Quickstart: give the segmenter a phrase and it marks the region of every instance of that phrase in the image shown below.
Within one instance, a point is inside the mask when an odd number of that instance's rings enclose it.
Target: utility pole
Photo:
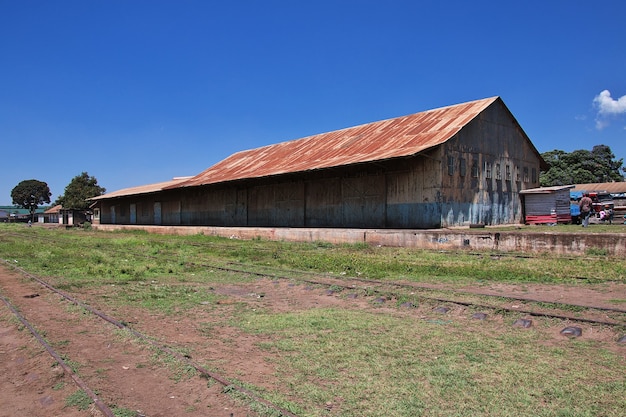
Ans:
[[[31,224],[34,223],[34,215],[36,204],[36,198],[35,196],[31,194],[30,199],[30,205],[29,203],[30,208],[31,220]]]

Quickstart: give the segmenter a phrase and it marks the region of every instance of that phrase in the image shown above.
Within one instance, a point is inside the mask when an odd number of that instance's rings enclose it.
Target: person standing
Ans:
[[[589,218],[591,214],[592,208],[592,201],[590,197],[589,198],[589,193],[585,193],[581,199],[579,203],[582,221],[582,227],[588,227],[589,223]]]
[[[604,212],[605,210],[605,220],[608,221],[609,224],[612,224],[613,216],[614,218],[614,213],[613,209],[610,205],[606,204],[605,207]]]

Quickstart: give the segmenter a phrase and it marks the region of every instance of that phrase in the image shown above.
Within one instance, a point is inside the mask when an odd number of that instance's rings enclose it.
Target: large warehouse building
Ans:
[[[254,227],[436,228],[477,224],[491,225],[521,223],[523,219],[520,191],[539,186],[539,172],[547,167],[538,152],[500,97],[493,97],[404,116],[235,153],[196,176],[116,191],[94,198],[94,221],[101,224],[231,226]]]

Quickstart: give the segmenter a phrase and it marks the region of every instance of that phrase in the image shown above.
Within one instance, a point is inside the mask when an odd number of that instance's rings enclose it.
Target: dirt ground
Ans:
[[[155,360],[153,350],[107,323],[84,313],[48,290],[4,266],[0,266],[0,294],[9,300],[46,338],[52,346],[77,367],[80,377],[107,405],[133,411],[134,415],[154,417],[193,416],[238,417],[257,415],[244,404],[223,393],[223,385],[197,376],[177,375],[181,369]],[[4,303],[0,302],[0,417],[19,416],[95,416],[102,415],[93,406],[85,410],[66,406],[66,400],[79,389],[72,379],[58,366],[54,360],[12,316]],[[105,313],[116,319],[128,321],[134,329],[166,344],[193,348],[192,360],[224,370],[227,376],[256,386],[274,389],[272,361],[267,360],[271,353],[258,349],[259,336],[246,335],[233,328],[219,327],[219,337],[207,337],[206,333],[213,318],[209,310],[195,309],[193,314],[183,317],[159,316],[136,309],[127,308]],[[261,279],[253,283],[216,287],[211,290],[226,296],[219,308],[224,315],[239,302],[256,303],[259,307],[282,311],[335,306],[364,309],[374,308],[392,314],[408,314],[394,306],[373,306],[371,300],[336,295],[320,288]],[[491,284],[463,290],[526,298],[537,300],[619,308],[611,300],[626,299],[626,284],[604,284],[593,287],[554,285],[530,285],[518,286]],[[616,344],[614,332],[600,327],[584,326],[584,337],[597,339],[626,356],[626,346]],[[73,296],[97,308],[99,294],[84,292]],[[555,340],[564,338],[558,332],[564,327],[560,323],[551,331]],[[468,315],[467,311],[461,309],[449,313],[460,319]]]

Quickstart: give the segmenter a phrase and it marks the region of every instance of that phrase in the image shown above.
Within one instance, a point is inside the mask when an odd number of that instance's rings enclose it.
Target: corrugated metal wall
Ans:
[[[550,193],[534,194],[525,194],[525,207],[527,215],[540,216],[555,214],[558,216],[570,214],[570,189],[566,189]]]
[[[218,186],[190,187],[164,193],[123,197],[110,200],[102,200],[101,223],[131,224],[252,226],[301,227],[405,228],[435,228],[441,225],[440,194],[436,183],[440,170],[439,161],[428,158],[417,157],[401,163],[388,162],[372,170],[367,167],[343,168],[339,176],[327,177],[327,173],[311,174],[284,182],[251,181],[231,187]],[[399,171],[390,171],[395,167]],[[109,214],[115,212],[115,218]]]
[[[306,184],[306,226],[311,227],[342,227],[343,217],[341,190],[341,179],[337,177],[332,178],[321,178],[316,181],[308,181]]]

